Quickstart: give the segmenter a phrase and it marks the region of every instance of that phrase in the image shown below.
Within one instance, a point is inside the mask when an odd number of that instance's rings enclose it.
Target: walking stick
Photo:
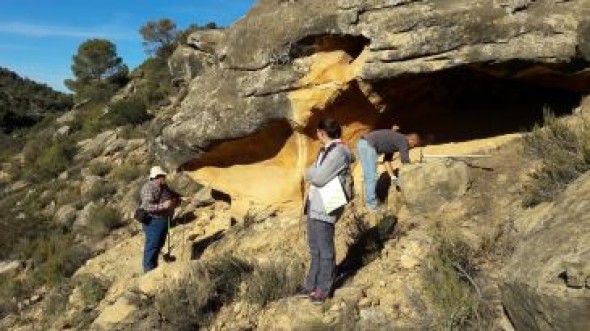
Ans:
[[[167,218],[167,225],[168,229],[167,234],[167,251],[168,252],[163,255],[163,260],[168,263],[176,261],[176,257],[171,254],[170,232],[171,228],[171,218],[169,215]]]
[[[305,183],[305,179],[302,179],[302,205],[300,213],[299,226],[298,232],[301,237],[304,233],[302,226],[305,221],[305,208],[307,204],[308,192],[308,188],[306,184]]]

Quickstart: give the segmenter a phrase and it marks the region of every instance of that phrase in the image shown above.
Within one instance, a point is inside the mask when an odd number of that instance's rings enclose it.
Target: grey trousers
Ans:
[[[329,295],[335,278],[335,257],[334,234],[334,224],[308,218],[307,225],[307,235],[311,258],[311,262],[310,269],[306,278],[305,284],[305,288],[311,291],[317,290],[321,290],[323,295]]]

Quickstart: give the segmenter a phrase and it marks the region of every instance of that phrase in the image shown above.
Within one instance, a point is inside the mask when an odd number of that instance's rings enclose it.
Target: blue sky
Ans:
[[[221,25],[228,25],[247,13],[256,0],[73,0],[0,0],[0,66],[9,68],[23,76],[49,85],[59,90],[67,91],[63,84],[63,79],[71,77],[70,67],[72,58],[81,42],[90,38],[106,38],[115,43],[119,54],[132,69],[142,62],[146,56],[142,48],[139,28],[147,21],[167,17],[177,22],[179,28],[184,28],[193,23],[202,24],[213,21]]]

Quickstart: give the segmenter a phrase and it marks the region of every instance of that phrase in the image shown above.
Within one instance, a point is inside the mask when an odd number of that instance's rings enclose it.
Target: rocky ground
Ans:
[[[557,144],[536,157],[527,154],[522,134],[512,134],[541,120],[543,108],[551,108],[561,115],[575,113],[564,122],[582,123],[590,101],[578,101],[589,89],[587,65],[590,54],[585,16],[588,0],[556,1],[378,1],[332,0],[322,5],[310,0],[285,1],[261,0],[247,16],[226,30],[197,32],[170,57],[170,67],[183,88],[149,125],[150,139],[130,134],[123,126],[77,142],[76,165],[40,186],[10,178],[24,163],[23,152],[0,170],[0,182],[9,199],[1,200],[21,220],[31,219],[38,211],[74,237],[70,244],[89,247],[91,259],[57,285],[39,287],[0,321],[0,328],[19,330],[74,329],[110,330],[187,329],[234,330],[377,330],[381,329],[584,330],[589,326],[588,214],[587,148],[570,154],[569,145]],[[356,201],[337,225],[336,243],[339,274],[333,297],[320,307],[292,296],[292,284],[300,281],[308,259],[303,224],[297,208],[301,201],[301,172],[318,150],[313,131],[320,116],[332,116],[344,124],[344,139],[352,144],[367,130],[400,124],[403,131],[420,129],[431,145],[411,153],[415,164],[402,169],[400,191],[380,180],[379,196],[385,201],[379,215],[367,215],[361,207],[360,165],[353,167],[358,192]],[[188,195],[196,195],[199,205],[183,206],[170,236],[175,259],[144,276],[140,271],[143,236],[139,224],[131,219],[140,187],[151,163],[163,163],[186,172],[171,176],[172,185]],[[542,167],[554,161],[560,165],[577,162],[583,159],[574,173],[549,173],[560,188],[532,204],[526,198]],[[31,260],[0,264],[0,270],[19,280],[36,271]],[[76,125],[74,111],[58,119],[49,139],[69,135]],[[558,126],[557,138],[569,142],[567,126]],[[44,249],[61,260],[65,242],[59,250]],[[133,82],[118,97],[123,98],[133,90]],[[216,190],[191,183],[189,177]],[[210,39],[207,49],[195,47]],[[467,154],[485,154],[471,159]]]
[[[523,212],[519,196],[532,164],[521,156],[520,138],[512,136],[461,144],[429,147],[439,153],[472,153],[476,151],[492,155],[484,159],[430,160],[407,169],[402,173],[404,195],[390,187],[387,208],[383,218],[372,218],[362,214],[362,210],[351,210],[337,226],[337,254],[339,264],[345,261],[334,297],[322,306],[313,306],[307,300],[290,297],[273,302],[263,308],[243,300],[236,300],[222,307],[208,325],[213,330],[257,329],[268,330],[282,329],[286,330],[307,329],[314,325],[363,329],[428,328],[437,325],[437,313],[424,289],[424,274],[430,263],[438,233],[435,227],[459,232],[474,250],[482,251],[476,262],[477,270],[473,273],[474,281],[492,309],[494,326],[510,330],[510,324],[503,313],[499,287],[502,276],[500,270],[509,256],[519,234],[515,229]],[[81,284],[70,292],[65,312],[51,322],[51,328],[60,329],[67,326],[82,311],[92,317],[92,329],[140,329],[148,324],[163,327],[158,318],[149,313],[153,308],[142,306],[136,297],[154,298],[195,261],[210,261],[228,253],[245,259],[266,262],[277,259],[307,261],[304,234],[297,214],[284,210],[260,210],[241,220],[232,219],[228,203],[205,198],[207,194],[202,192],[201,199],[210,204],[199,208],[188,207],[181,214],[194,215],[195,219],[179,224],[172,229],[171,243],[177,261],[163,264],[155,271],[143,276],[140,266],[143,235],[137,231],[131,237],[112,240],[105,252],[92,259],[76,272],[74,278],[83,279],[87,274],[109,285],[103,299],[86,308],[80,293]],[[358,245],[362,234],[359,229],[368,233],[371,226],[385,226],[383,240],[375,247]],[[31,307],[27,315],[34,319],[42,320],[46,307],[41,303]],[[21,329],[31,329],[29,324]]]

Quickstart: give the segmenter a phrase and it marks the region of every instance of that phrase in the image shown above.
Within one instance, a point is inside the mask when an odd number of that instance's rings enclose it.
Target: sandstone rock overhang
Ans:
[[[188,84],[188,93],[173,116],[161,119],[153,142],[158,155],[170,165],[188,171],[195,179],[241,199],[267,204],[300,200],[301,174],[319,148],[313,138],[315,124],[323,116],[335,117],[345,126],[344,138],[352,146],[361,134],[373,128],[399,123],[403,130],[418,131],[430,137],[433,142],[463,140],[510,132],[528,127],[542,116],[543,108],[548,107],[558,113],[569,112],[590,89],[590,0],[564,1],[456,0],[434,1],[400,0],[324,0],[260,0],[246,16],[227,29],[208,54],[198,73]],[[177,56],[174,61],[198,61],[199,56]]]

